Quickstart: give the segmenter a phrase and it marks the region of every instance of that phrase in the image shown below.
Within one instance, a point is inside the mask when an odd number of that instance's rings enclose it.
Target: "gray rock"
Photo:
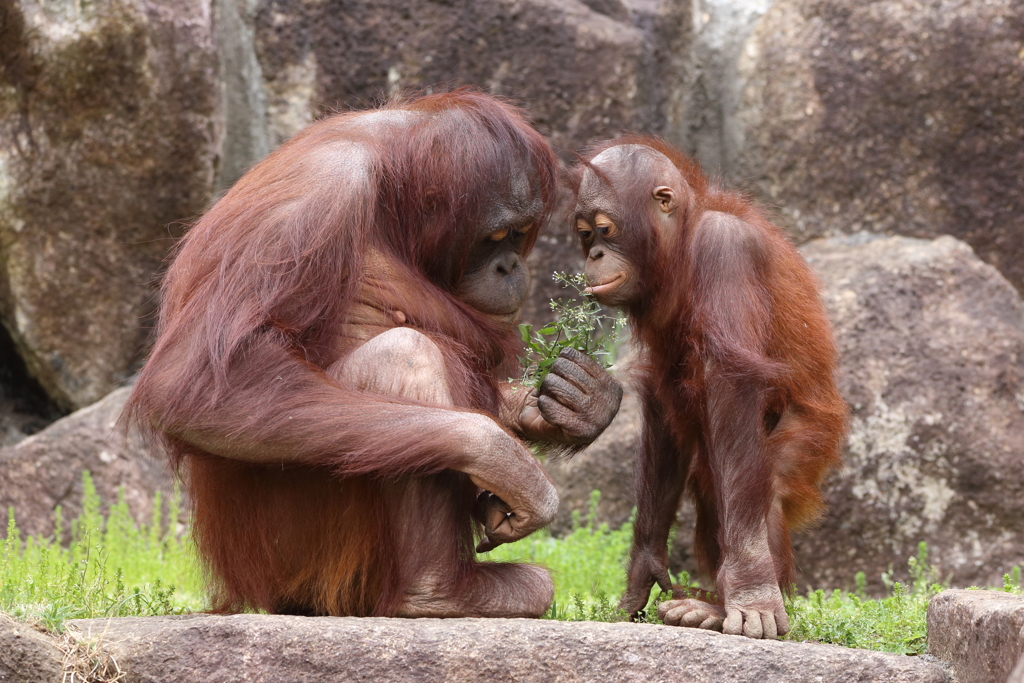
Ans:
[[[56,645],[53,639],[36,631],[25,623],[18,622],[0,614],[0,683],[59,683],[63,677],[63,653]]]
[[[843,468],[826,481],[827,512],[820,526],[794,536],[801,587],[853,587],[855,571],[865,571],[871,591],[882,592],[881,574],[892,567],[896,580],[907,580],[907,560],[916,554],[919,541],[928,541],[931,561],[955,585],[1002,585],[1002,575],[1024,559],[1024,302],[997,270],[981,262],[965,244],[948,236],[934,240],[861,236],[813,241],[802,250],[824,284],[824,297],[841,352],[840,388],[852,410]],[[618,417],[596,443],[570,462],[548,466],[563,499],[555,532],[565,532],[574,509],[584,511],[591,489],[602,490],[598,519],[616,525],[626,520],[633,505],[630,480],[640,420],[634,403],[627,397]],[[672,554],[672,569],[694,571],[691,553],[693,512],[686,504]]]
[[[573,0],[500,0],[494,3],[477,0],[410,4],[399,0],[307,3],[300,0],[262,0],[256,13],[256,49],[267,93],[269,125],[279,143],[316,114],[338,108],[362,108],[394,93],[440,86],[475,85],[497,95],[513,98],[526,105],[539,129],[567,151],[627,127],[670,133],[681,125],[680,93],[675,86],[683,76],[691,29],[691,3],[680,0],[594,0],[584,3]]]
[[[66,409],[80,408],[97,401],[135,371],[150,331],[139,321],[154,310],[154,275],[182,224],[202,209],[210,197],[217,162],[217,61],[208,4],[201,0],[101,0],[85,3],[40,3],[35,0],[1,0],[3,23],[0,45],[0,255],[0,317],[34,377]]]
[[[738,70],[741,95],[729,118],[724,136],[729,146],[728,176],[756,190],[769,203],[780,208],[783,222],[799,240],[866,230],[924,237],[951,234],[969,243],[983,260],[996,266],[1019,290],[1024,291],[1024,127],[1020,114],[1024,104],[1024,72],[1021,68],[1024,23],[1020,0],[889,0],[851,3],[846,0],[778,0],[762,18],[741,54]]]
[[[938,594],[929,604],[927,615],[929,654],[950,664],[951,672],[959,683],[1004,683],[1019,659],[1024,658],[1024,597],[996,591],[980,590],[951,590]]]
[[[916,554],[917,543],[926,540],[941,577],[958,586],[1001,586],[1003,574],[1024,561],[1024,303],[1013,287],[992,267],[980,261],[966,244],[947,236],[932,241],[898,237],[877,239],[863,235],[810,242],[802,251],[824,284],[824,299],[835,330],[841,357],[840,390],[851,407],[850,427],[842,467],[825,485],[828,512],[819,529],[796,536],[797,557],[804,583],[822,587],[852,585],[853,571],[864,570],[873,589],[880,589],[879,575],[892,564],[897,579],[907,579],[907,559]]]
[[[725,172],[728,161],[727,153],[736,147],[731,138],[734,134],[732,122],[742,94],[742,84],[738,72],[739,57],[758,20],[772,4],[774,0],[699,0],[695,5],[694,15],[695,33],[686,84],[682,87],[685,105],[684,147],[708,172],[716,175]]]
[[[456,619],[312,618],[258,615],[210,616],[68,621],[70,631],[79,639],[97,639],[128,674],[127,682],[204,680],[210,683],[241,680],[268,681],[450,681],[454,680],[599,682],[604,683],[659,680],[720,682],[761,680],[810,681],[915,681],[940,683],[948,680],[940,666],[917,658],[848,649],[838,646],[755,640],[695,630],[643,624],[536,621],[520,619]]]
[[[8,506],[13,507],[18,527],[25,534],[53,534],[54,508],[60,504],[64,521],[63,538],[68,539],[68,524],[82,509],[82,471],[89,470],[105,511],[117,498],[119,488],[123,487],[125,500],[135,521],[150,521],[154,495],[159,490],[165,503],[173,490],[173,478],[162,456],[152,453],[137,435],[124,436],[116,424],[130,390],[122,387],[101,401],[56,422],[44,430],[0,451],[0,526],[6,527]]]

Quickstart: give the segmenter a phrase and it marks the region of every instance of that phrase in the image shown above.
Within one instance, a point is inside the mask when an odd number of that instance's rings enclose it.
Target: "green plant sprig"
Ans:
[[[527,348],[526,355],[520,357],[524,372],[517,382],[524,386],[538,388],[563,349],[573,348],[596,359],[607,368],[614,362],[621,334],[626,324],[626,318],[620,313],[614,317],[605,315],[599,303],[584,291],[587,286],[584,274],[569,275],[555,271],[552,276],[553,280],[577,292],[572,299],[551,299],[550,308],[556,315],[556,319],[535,331],[531,324],[520,324],[519,328],[522,339]]]

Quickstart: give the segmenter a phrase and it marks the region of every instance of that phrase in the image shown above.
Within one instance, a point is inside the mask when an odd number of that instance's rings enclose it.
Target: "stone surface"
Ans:
[[[25,623],[17,622],[0,613],[0,683],[59,683],[63,677],[63,654],[57,647],[53,639],[36,631]]]
[[[871,586],[880,589],[879,575],[892,564],[897,580],[907,580],[907,559],[915,554],[918,542],[928,541],[931,561],[954,586],[1001,586],[1003,573],[1024,562],[1024,301],[994,268],[980,261],[966,244],[947,236],[932,241],[898,237],[877,239],[860,235],[811,242],[802,251],[824,284],[824,299],[834,326],[841,357],[840,390],[851,407],[850,427],[841,470],[829,479],[825,489],[829,510],[819,529],[795,537],[803,583],[822,586],[852,585],[853,571],[864,570]]]
[[[727,114],[728,176],[753,189],[781,212],[783,222],[800,240],[863,230],[927,237],[950,234],[968,242],[982,259],[994,265],[1020,290],[1024,291],[1024,122],[1024,13],[1019,0],[888,0],[852,3],[845,0],[778,0],[761,19],[740,57],[737,106]]]
[[[684,99],[685,123],[682,133],[685,140],[683,148],[711,174],[722,174],[729,160],[727,153],[734,149],[732,124],[742,93],[742,84],[738,72],[739,57],[759,19],[773,3],[773,0],[695,0],[693,48],[685,84],[680,86]]]
[[[949,664],[951,671],[958,683],[1004,683],[1020,658],[1024,658],[1024,596],[986,590],[951,590],[938,594],[929,604],[927,615],[928,639],[928,653]]]
[[[23,534],[53,534],[54,508],[62,505],[63,535],[68,539],[68,523],[81,512],[83,487],[82,472],[89,469],[104,510],[117,499],[119,487],[124,487],[125,502],[136,521],[150,521],[154,494],[159,490],[165,503],[173,490],[173,478],[162,456],[152,454],[137,435],[124,436],[116,424],[129,392],[127,387],[112,393],[101,401],[56,422],[44,430],[0,451],[0,528],[6,528],[8,507],[14,507],[17,525]]]
[[[134,372],[150,332],[139,321],[154,310],[154,275],[183,222],[202,210],[210,196],[218,157],[218,64],[207,0],[101,0],[85,3],[42,3],[35,0],[0,0],[0,231],[0,317],[33,375],[64,409],[80,408],[100,399]]]
[[[68,626],[78,639],[100,638],[133,683],[174,680],[231,681],[449,681],[453,680],[512,681],[616,682],[662,680],[727,683],[754,680],[817,681],[915,681],[940,683],[948,680],[940,666],[920,659],[816,644],[755,641],[741,637],[647,624],[564,622],[512,619],[457,619],[311,618],[261,615],[199,616],[70,621]]]
[[[567,151],[627,127],[671,133],[681,124],[680,93],[675,85],[683,77],[690,38],[691,3],[678,0],[500,0],[496,2],[476,0],[411,4],[399,0],[343,2],[339,0],[311,3],[300,0],[262,0],[256,12],[256,48],[268,96],[268,115],[275,145],[317,114],[339,108],[362,108],[393,94],[442,86],[475,85],[499,96],[512,98],[525,105],[540,130]]]
[[[865,571],[871,592],[882,592],[881,574],[892,567],[896,580],[907,580],[907,559],[916,554],[919,541],[927,541],[941,577],[959,585],[1002,585],[1002,574],[1024,563],[1024,304],[1015,290],[995,269],[979,260],[965,244],[947,236],[934,240],[859,236],[812,241],[802,250],[823,282],[823,293],[841,353],[840,388],[852,411],[843,468],[828,479],[825,488],[828,511],[820,527],[794,535],[801,587],[853,587],[855,571]],[[626,520],[633,505],[630,480],[640,420],[635,404],[628,396],[619,415],[602,438],[572,461],[548,466],[563,498],[555,533],[567,531],[573,509],[585,512],[591,489],[602,490],[597,520],[616,525]],[[672,568],[694,571],[690,549],[694,513],[685,505],[672,554]]]

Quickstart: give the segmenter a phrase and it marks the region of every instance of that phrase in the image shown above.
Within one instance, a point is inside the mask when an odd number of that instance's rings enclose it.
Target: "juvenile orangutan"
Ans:
[[[846,409],[835,383],[836,351],[814,275],[784,234],[739,194],[713,186],[695,164],[659,140],[633,135],[598,145],[577,168],[576,230],[586,256],[585,272],[590,291],[600,303],[626,311],[641,358],[635,379],[643,406],[644,428],[634,476],[637,513],[627,589],[619,607],[634,615],[646,605],[653,584],[671,591],[667,565],[667,538],[685,489],[694,500],[697,513],[694,548],[700,567],[714,579],[718,593],[700,592],[697,599],[680,590],[658,610],[666,624],[712,629],[757,638],[774,638],[789,631],[782,596],[795,579],[790,530],[811,523],[823,510],[818,485],[825,472],[838,463],[838,449],[844,432]]]

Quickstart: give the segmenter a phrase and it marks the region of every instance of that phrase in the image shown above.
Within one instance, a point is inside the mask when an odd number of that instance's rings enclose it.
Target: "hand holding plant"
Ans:
[[[550,306],[558,318],[535,332],[531,324],[519,324],[520,335],[527,347],[527,354],[520,358],[524,373],[518,381],[524,386],[538,388],[563,349],[572,348],[596,359],[606,368],[611,366],[614,361],[621,333],[627,321],[621,313],[614,318],[605,314],[596,300],[584,293],[586,282],[583,274],[568,275],[563,272],[554,272],[552,278],[567,288],[572,288],[577,294],[573,298],[552,300]]]

